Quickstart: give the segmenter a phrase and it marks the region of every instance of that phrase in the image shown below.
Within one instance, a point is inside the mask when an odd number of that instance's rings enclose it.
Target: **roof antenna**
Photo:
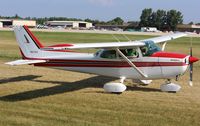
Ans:
[[[113,38],[119,42],[121,41],[113,34],[111,34]]]

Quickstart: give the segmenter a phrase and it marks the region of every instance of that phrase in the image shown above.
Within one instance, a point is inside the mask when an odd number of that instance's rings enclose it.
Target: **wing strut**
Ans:
[[[167,42],[164,42],[162,45],[162,51],[166,50],[165,49],[165,45],[166,47]]]
[[[127,58],[118,48],[116,50],[120,56],[121,56],[125,59],[123,60],[126,60],[128,64],[138,72],[142,77],[146,78],[149,76],[146,75],[132,63],[132,61]]]

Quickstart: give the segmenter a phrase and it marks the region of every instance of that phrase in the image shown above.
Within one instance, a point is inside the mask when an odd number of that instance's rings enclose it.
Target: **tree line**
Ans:
[[[155,27],[159,30],[164,31],[175,31],[177,27],[178,24],[182,24],[183,22],[183,15],[180,11],[174,10],[169,10],[169,11],[158,9],[160,10],[154,11],[150,8],[147,8],[143,10],[142,11],[139,22],[135,21],[130,22],[130,26],[127,28],[135,28],[139,29],[142,27]],[[124,20],[122,18],[118,17],[115,18],[111,20],[107,21],[93,20],[88,18],[83,20],[83,19],[72,18],[62,17],[47,17],[41,18],[31,17],[27,17],[23,18],[16,14],[17,15],[9,17],[7,16],[0,16],[0,18],[13,19],[19,19],[32,20],[36,20],[37,24],[45,24],[45,22],[50,21],[58,21],[56,20],[63,21],[84,21],[93,23],[95,25],[122,25],[124,24]],[[188,23],[191,24],[195,24],[192,22]],[[198,22],[197,24],[199,24]]]
[[[140,17],[140,21],[139,26],[142,27],[155,27],[159,30],[164,31],[164,30],[171,31],[175,31],[176,29],[178,24],[182,24],[183,22],[183,16],[181,12],[176,10],[168,10],[170,11],[160,10],[160,9],[156,11],[153,11],[151,8],[147,8],[143,10],[141,15]]]

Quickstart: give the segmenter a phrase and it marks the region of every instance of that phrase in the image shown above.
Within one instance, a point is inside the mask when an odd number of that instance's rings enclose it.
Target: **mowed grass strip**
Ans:
[[[121,95],[110,94],[104,93],[102,88],[105,83],[112,81],[119,81],[114,78],[105,77],[87,74],[66,71],[62,71],[45,68],[40,68],[27,65],[14,67],[4,65],[5,62],[15,59],[20,58],[18,47],[13,32],[0,32],[0,125],[4,126],[9,125],[45,125],[52,126],[56,125],[95,126],[108,126],[113,125],[120,126],[124,126],[128,125],[133,126],[171,126],[175,125],[192,126],[200,126],[200,97],[200,80],[199,76],[200,72],[200,63],[196,63],[194,66],[194,87],[188,87],[188,72],[176,83],[180,83],[182,87],[181,91],[175,94],[171,93],[166,93],[160,92],[159,88],[160,84],[164,83],[164,80],[156,80],[151,85],[144,87],[135,87],[130,81],[126,82],[128,90]],[[102,42],[117,41],[109,34],[67,33],[52,33],[34,32],[41,42],[45,45],[59,44],[60,43]],[[183,38],[174,40],[168,44],[166,50],[182,53],[189,53],[190,38]],[[199,46],[200,38],[193,38],[193,48],[195,56],[200,57]],[[138,40],[153,37],[151,36],[144,36],[126,35],[133,40]],[[127,40],[121,35],[116,35],[122,42]],[[93,53],[95,50],[91,50]]]

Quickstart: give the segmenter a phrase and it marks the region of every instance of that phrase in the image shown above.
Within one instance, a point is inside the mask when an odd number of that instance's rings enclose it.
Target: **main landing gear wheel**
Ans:
[[[104,88],[105,92],[111,93],[120,94],[125,91],[127,87],[123,84],[121,83],[108,83],[106,84],[105,84],[103,88]]]
[[[173,83],[169,80],[164,84],[163,84],[160,86],[161,90],[161,91],[166,92],[176,93],[177,92],[181,89],[181,86],[177,84]]]
[[[111,93],[120,94],[125,91],[127,87],[123,84],[126,78],[125,77],[121,77],[120,79],[120,83],[109,83],[105,84],[103,88],[104,88],[105,92]]]

